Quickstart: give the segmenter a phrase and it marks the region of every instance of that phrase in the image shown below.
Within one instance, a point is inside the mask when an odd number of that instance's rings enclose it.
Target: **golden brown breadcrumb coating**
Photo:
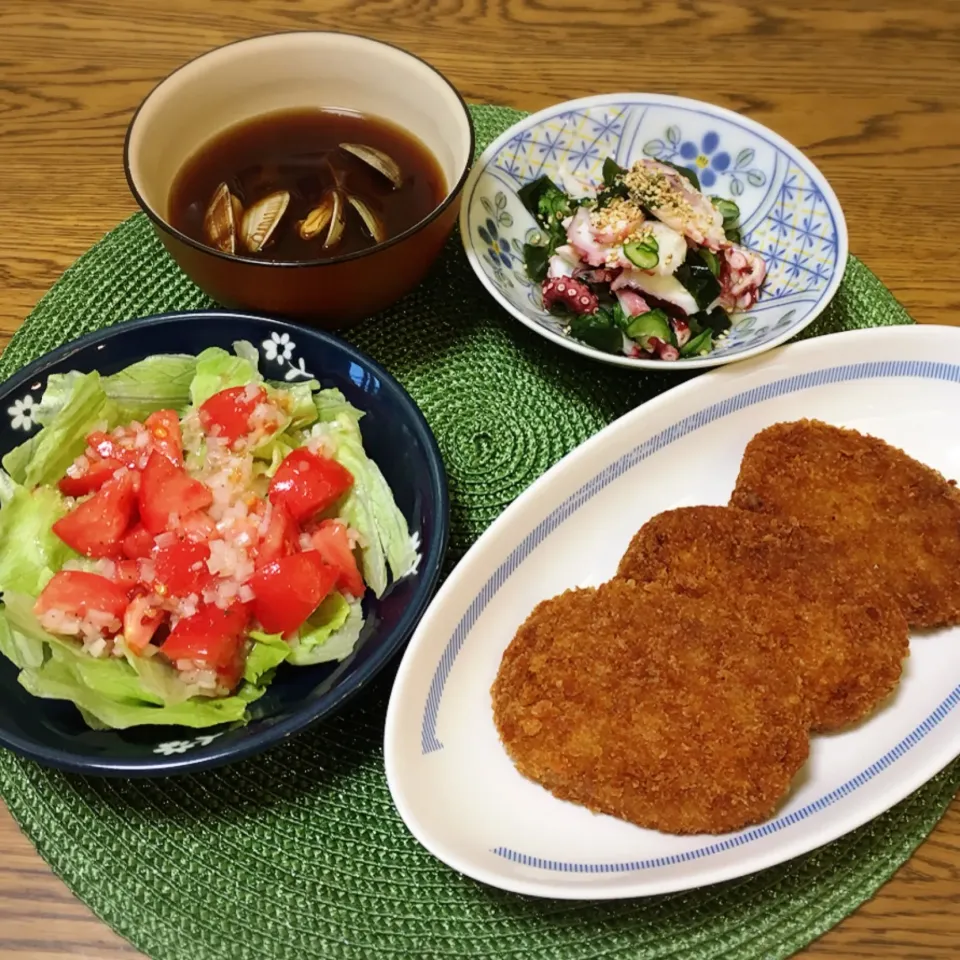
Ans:
[[[662,587],[615,580],[596,589],[571,590],[538,605],[507,648],[492,690],[495,722],[506,749],[519,771],[558,796],[642,826],[679,834],[728,832],[762,821],[773,813],[808,754],[809,721],[799,676],[778,641],[731,609],[721,609]]]
[[[874,571],[882,586],[896,599],[912,627],[936,627],[960,622],[960,493],[942,475],[879,439],[810,419],[773,425],[754,436],[746,448],[730,505],[755,512],[794,518],[807,527],[831,538],[843,557]]]
[[[814,731],[828,731],[842,728],[865,717],[896,688],[909,647],[908,626],[896,602],[880,588],[866,567],[847,560],[830,540],[810,534],[793,522],[718,505],[674,509],[655,516],[638,531],[621,561],[617,575],[640,582],[662,581],[669,590],[699,598],[712,609],[738,608],[742,614],[763,623],[764,630],[777,637],[794,658],[794,670],[802,677]]]

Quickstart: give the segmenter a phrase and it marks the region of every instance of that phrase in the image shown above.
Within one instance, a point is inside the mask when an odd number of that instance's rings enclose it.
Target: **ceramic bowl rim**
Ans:
[[[461,241],[469,264],[486,291],[499,305],[527,327],[550,341],[590,359],[625,368],[666,372],[692,372],[741,361],[774,349],[795,337],[821,315],[835,297],[845,273],[849,250],[849,234],[843,209],[828,179],[804,151],[768,127],[731,109],[693,98],[643,91],[614,91],[558,102],[518,120],[487,146],[474,164],[464,185],[464,198],[458,218]],[[554,332],[511,303],[494,286],[481,267],[481,258],[469,235],[469,208],[473,190],[494,156],[518,133],[563,112],[598,106],[617,101],[638,102],[643,99],[668,107],[702,110],[729,122],[737,124],[766,139],[789,155],[798,155],[820,179],[820,187],[836,221],[837,239],[836,269],[819,302],[801,322],[763,344],[719,356],[710,354],[702,358],[683,358],[670,362],[641,359],[604,353],[569,337]]]
[[[0,402],[11,397],[25,385],[39,376],[45,376],[49,367],[77,353],[125,334],[157,326],[185,324],[216,318],[270,323],[270,330],[313,339],[345,353],[348,358],[386,383],[403,405],[413,431],[426,450],[430,484],[436,495],[436,513],[430,542],[421,544],[420,584],[394,630],[357,672],[317,699],[305,701],[291,716],[277,723],[268,724],[233,743],[221,745],[218,739],[202,753],[191,752],[172,756],[151,755],[143,758],[78,758],[71,750],[41,746],[6,732],[0,724],[0,745],[18,754],[66,772],[97,776],[158,777],[205,770],[246,759],[309,727],[338,710],[380,673],[401,650],[433,597],[442,569],[449,539],[450,507],[446,473],[439,447],[423,413],[404,387],[382,366],[350,344],[328,333],[258,312],[223,309],[171,311],[125,321],[82,336],[60,346],[28,364],[0,384]]]
[[[334,30],[293,30],[268,33],[229,42],[207,50],[182,63],[156,83],[139,103],[128,124],[123,143],[123,167],[127,185],[138,205],[154,225],[178,241],[198,251],[231,263],[266,269],[320,268],[357,260],[380,252],[401,243],[423,230],[437,219],[454,203],[464,187],[471,169],[476,146],[475,128],[467,103],[452,82],[436,67],[423,58],[396,44],[364,35]],[[463,170],[440,202],[423,218],[396,236],[366,249],[329,258],[300,261],[278,260],[260,260],[237,254],[231,254],[215,249],[195,240],[175,227],[149,205],[137,187],[130,164],[130,142],[135,125],[145,105],[172,77],[196,63],[223,50],[246,44],[254,44],[270,39],[306,36],[345,37],[364,41],[397,51],[428,68],[449,88],[459,102],[467,127],[469,143]]]

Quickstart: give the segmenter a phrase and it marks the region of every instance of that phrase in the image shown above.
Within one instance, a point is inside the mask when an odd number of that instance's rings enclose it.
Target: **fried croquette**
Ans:
[[[909,647],[908,626],[896,602],[879,587],[867,568],[840,555],[832,542],[802,530],[797,523],[722,506],[676,508],[651,518],[635,535],[619,565],[618,576],[640,582],[662,582],[668,589],[700,599],[711,609],[739,608],[742,614],[763,623],[765,631],[777,636],[794,658],[794,669],[800,674],[810,706],[812,729],[821,732],[840,729],[864,718],[896,688]]]
[[[538,605],[507,648],[492,690],[495,723],[507,751],[519,771],[559,797],[645,827],[677,834],[729,832],[764,820],[774,812],[807,757],[809,720],[799,677],[778,643],[730,609],[723,610],[657,586],[614,580],[597,588],[571,590]]]
[[[764,514],[795,518],[803,525],[832,539],[841,555],[873,571],[883,588],[898,602],[910,626],[927,628],[960,623],[960,493],[942,475],[880,439],[810,419],[773,425],[752,438],[744,454],[731,505]]]

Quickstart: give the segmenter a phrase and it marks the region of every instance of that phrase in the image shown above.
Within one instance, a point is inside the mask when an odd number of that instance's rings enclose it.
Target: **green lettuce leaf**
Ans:
[[[348,415],[341,415],[333,422],[324,425],[324,432],[335,444],[334,458],[351,472],[355,482],[338,509],[338,515],[363,536],[363,545],[361,549],[364,580],[377,596],[381,596],[388,585],[388,567],[394,578],[400,578],[414,568],[418,558],[405,518],[395,503],[392,492],[379,468],[364,452],[358,420]]]
[[[34,668],[38,667],[42,664],[44,657],[44,649],[42,643],[24,635],[13,629],[7,618],[3,605],[0,605],[0,652],[19,669]]]
[[[300,666],[310,665],[333,660],[342,660],[351,653],[359,637],[363,624],[363,617],[360,601],[348,602],[339,592],[328,596],[300,629],[298,637],[291,643],[290,663]]]
[[[250,636],[254,643],[246,662],[244,672],[244,679],[251,684],[258,684],[268,682],[273,676],[266,676],[290,656],[291,648],[281,634],[267,634],[257,631],[252,631]]]
[[[188,701],[193,697],[201,695],[200,687],[187,684],[170,664],[156,657],[145,658],[135,655],[120,639],[119,644],[129,665],[137,676],[144,697],[167,706],[174,705]],[[67,645],[72,653],[78,649],[68,641],[58,641],[58,637],[53,640]]]
[[[248,700],[238,696],[222,698],[198,698],[168,706],[157,705],[139,697],[127,697],[123,691],[130,687],[122,671],[127,665],[121,659],[98,660],[83,656],[68,658],[56,653],[39,668],[22,670],[18,681],[31,694],[38,697],[71,701],[79,708],[89,724],[95,727],[122,729],[142,725],[175,725],[198,728],[243,720]],[[78,669],[83,659],[103,666],[83,673]],[[90,683],[95,674],[99,682],[98,687]]]
[[[63,498],[56,488],[47,486],[39,487],[32,492],[21,486],[15,486],[11,497],[4,504],[0,512],[0,592],[16,591],[37,596],[52,576],[69,559],[78,555],[52,532],[52,524],[67,512]]]
[[[19,487],[5,470],[0,469],[0,507],[4,507],[10,503]]]
[[[284,386],[282,389],[290,396],[292,405],[290,413],[290,421],[285,429],[290,430],[301,429],[315,422],[318,418],[318,411],[313,392],[319,388],[319,384],[315,381],[309,381]]]
[[[144,359],[127,367],[123,370],[102,380],[103,387],[108,397],[117,403],[120,420],[127,421],[132,419],[143,420],[156,410],[167,409],[182,411],[190,402],[190,387],[196,371],[197,358],[186,355],[159,355]]]
[[[254,451],[256,459],[254,463],[254,470],[256,475],[263,475],[269,478],[273,477],[283,460],[295,449],[301,445],[300,439],[287,433],[279,433],[274,435]]]
[[[342,392],[335,388],[328,388],[314,393],[313,400],[319,420],[323,422],[331,423],[345,417],[358,423],[364,414],[346,400]]]
[[[0,641],[4,653],[21,668],[18,682],[34,696],[73,701],[91,726],[121,729],[144,724],[182,725],[195,728],[242,720],[248,704],[263,694],[265,689],[246,683],[232,696],[216,699],[194,696],[189,698],[190,688],[179,679],[173,669],[159,661],[131,657],[94,658],[83,652],[79,644],[51,635],[43,630],[32,611],[33,598],[10,591],[4,595],[4,622],[11,637],[6,637],[0,627]]]
[[[240,340],[233,346],[245,355],[233,355],[218,347],[212,347],[201,352],[196,359],[196,371],[190,386],[190,398],[193,405],[199,406],[216,393],[227,388],[261,382],[263,378],[257,370],[258,353],[250,344]]]
[[[43,428],[27,441],[9,452],[1,464],[14,481],[30,488],[42,483],[54,483],[62,477],[68,467],[85,449],[87,435],[96,428],[109,429],[119,422],[119,411],[116,403],[106,395],[99,373],[81,374],[73,372],[65,375],[51,375],[36,415]]]
[[[267,476],[272,477],[280,463],[291,452],[304,442],[304,428],[315,422],[318,418],[317,409],[313,400],[313,390],[319,386],[315,380],[309,382],[277,387],[268,385],[268,393],[274,394],[279,390],[284,391],[289,397],[291,404],[290,412],[282,426],[273,434],[265,438],[253,451],[253,455],[259,460],[271,461],[271,466],[266,472]]]
[[[236,356],[248,362],[254,371],[258,370],[259,364],[259,352],[250,341],[241,340],[234,341],[232,345]]]

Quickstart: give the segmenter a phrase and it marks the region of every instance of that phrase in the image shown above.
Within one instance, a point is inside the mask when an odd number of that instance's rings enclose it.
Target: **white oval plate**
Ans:
[[[502,307],[535,332],[569,349],[599,361],[627,367],[671,370],[709,367],[745,359],[782,344],[805,328],[825,309],[840,284],[847,261],[848,237],[842,209],[826,178],[801,150],[756,121],[710,103],[654,93],[611,93],[559,103],[517,121],[484,151],[465,182],[459,220],[461,237],[469,263],[486,289]],[[746,314],[735,314],[729,334],[710,354],[667,363],[606,353],[570,337],[561,321],[543,308],[540,286],[527,277],[523,262],[523,244],[540,230],[517,196],[521,187],[544,174],[560,182],[567,176],[597,186],[607,156],[626,166],[645,156],[691,168],[699,175],[705,193],[735,200],[740,208],[744,244],[764,258],[769,270],[757,304]]]
[[[415,837],[440,860],[479,881],[520,893],[571,899],[625,898],[689,889],[758,871],[823,845],[877,816],[927,781],[960,752],[960,628],[914,636],[901,685],[891,701],[855,730],[812,739],[810,760],[774,820],[731,835],[679,837],[646,830],[559,800],[515,771],[495,732],[489,691],[504,650],[535,604],[570,587],[596,585],[611,577],[633,533],[653,514],[682,505],[725,503],[732,489],[745,445],[756,432],[775,422],[812,417],[880,436],[952,478],[960,475],[960,446],[954,413],[960,406],[960,330],[940,327],[900,327],[826,335],[690,381],[626,414],[564,458],[519,497],[473,546],[440,590],[409,644],[393,689],[386,721],[385,758],[388,782],[398,810]]]

